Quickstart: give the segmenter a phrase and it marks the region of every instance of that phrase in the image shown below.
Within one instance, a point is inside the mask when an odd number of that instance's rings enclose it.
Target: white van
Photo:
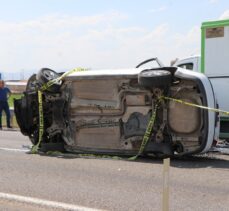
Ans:
[[[175,66],[186,69],[191,70],[198,72],[201,72],[201,56],[199,55],[191,55],[193,56],[183,58],[178,60],[174,65]]]

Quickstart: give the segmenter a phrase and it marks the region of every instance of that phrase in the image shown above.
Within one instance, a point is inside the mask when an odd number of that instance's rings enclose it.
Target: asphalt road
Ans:
[[[40,211],[47,210],[72,210],[69,207],[77,208],[87,210],[86,208],[109,210],[162,210],[162,181],[163,169],[162,160],[156,159],[140,159],[135,162],[120,160],[101,159],[89,158],[89,159],[72,156],[49,156],[28,154],[26,146],[30,145],[29,140],[18,132],[4,131],[0,131],[0,210],[14,211],[21,210],[36,210]],[[170,170],[170,210],[213,210],[229,210],[229,155],[210,154],[204,156],[178,160],[172,160]],[[24,197],[26,201],[22,202],[18,201],[19,197]],[[35,204],[40,201],[43,203]]]

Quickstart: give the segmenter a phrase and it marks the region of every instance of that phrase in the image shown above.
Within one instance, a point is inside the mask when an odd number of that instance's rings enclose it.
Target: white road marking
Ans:
[[[27,149],[20,149],[12,148],[8,148],[0,147],[0,150],[7,151],[21,152],[28,152],[31,150]]]
[[[34,205],[38,205],[43,207],[59,209],[71,211],[102,211],[98,209],[89,208],[87,207],[70,204],[57,202],[53,201],[44,200],[36,198],[28,197],[12,194],[4,193],[0,192],[0,199],[4,199],[6,200],[20,202],[29,204]]]

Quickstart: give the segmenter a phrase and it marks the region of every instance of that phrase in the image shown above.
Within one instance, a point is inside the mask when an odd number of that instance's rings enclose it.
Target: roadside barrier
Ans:
[[[162,205],[162,210],[165,211],[169,211],[169,174],[170,162],[170,158],[165,158],[167,159],[163,159],[163,188]]]

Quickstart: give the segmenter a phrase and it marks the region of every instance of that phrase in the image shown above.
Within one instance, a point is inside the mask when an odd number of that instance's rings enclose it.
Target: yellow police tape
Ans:
[[[38,143],[32,147],[31,152],[31,153],[35,154],[33,153],[37,153],[39,146],[42,140],[44,128],[43,110],[42,97],[42,92],[38,90],[38,101],[39,117],[39,136]]]
[[[159,103],[158,101],[155,105],[155,107],[151,117],[147,126],[147,128],[144,135],[139,151],[138,151],[137,155],[136,155],[132,157],[128,158],[128,160],[135,160],[142,154],[144,150],[146,145],[148,142],[150,138],[150,136],[152,132],[153,127],[155,122],[157,110],[158,108]]]
[[[159,97],[162,99],[173,101],[177,103],[183,104],[188,106],[195,107],[202,109],[209,110],[214,112],[221,113],[227,115],[229,115],[229,112],[227,111],[222,110],[220,109],[212,108],[205,106],[203,106],[196,104],[188,102],[182,100],[169,97],[163,96]]]

